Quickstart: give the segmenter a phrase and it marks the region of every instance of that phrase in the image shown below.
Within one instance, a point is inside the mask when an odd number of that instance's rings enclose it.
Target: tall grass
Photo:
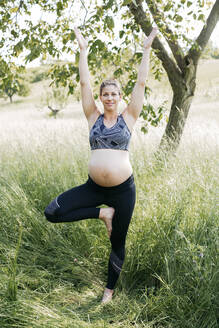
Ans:
[[[203,138],[203,129],[193,125],[192,117],[177,155],[162,163],[157,163],[152,155],[162,131],[146,136],[141,135],[137,126],[133,138],[131,150],[131,157],[137,189],[137,202],[127,238],[127,250],[125,264],[115,294],[113,302],[104,306],[99,305],[106,279],[110,246],[104,226],[100,220],[87,220],[73,223],[53,225],[45,220],[43,213],[45,206],[58,194],[69,188],[84,182],[87,178],[88,147],[86,122],[77,114],[80,109],[76,108],[75,120],[63,117],[58,120],[51,120],[41,113],[23,111],[2,113],[2,124],[0,143],[0,220],[0,328],[20,327],[37,328],[99,327],[196,328],[217,328],[219,321],[218,313],[219,303],[219,271],[218,252],[219,248],[218,231],[219,226],[216,193],[218,185],[218,140],[207,127],[209,122],[203,121],[206,126]]]

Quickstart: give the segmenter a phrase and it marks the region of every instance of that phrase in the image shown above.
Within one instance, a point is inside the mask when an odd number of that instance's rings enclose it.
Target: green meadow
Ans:
[[[39,100],[44,89],[43,82],[31,84],[31,95],[27,98],[14,98],[14,103],[0,99],[0,287],[0,328],[132,328],[217,328],[219,323],[219,221],[218,200],[219,118],[219,60],[202,61],[199,68],[196,93],[177,154],[159,162],[154,155],[165,127],[165,119],[159,128],[151,127],[145,136],[141,131],[141,118],[137,123],[133,133],[130,154],[137,190],[137,201],[127,238],[125,263],[112,302],[102,306],[100,302],[105,285],[110,244],[102,220],[86,220],[74,223],[54,224],[47,222],[43,213],[46,206],[53,198],[62,192],[86,181],[89,156],[88,127],[80,103],[70,98],[67,108],[55,119],[49,116],[47,110],[39,106]],[[147,83],[153,89],[149,100],[156,105],[166,99],[170,103],[171,93],[165,78],[160,84],[152,80]]]

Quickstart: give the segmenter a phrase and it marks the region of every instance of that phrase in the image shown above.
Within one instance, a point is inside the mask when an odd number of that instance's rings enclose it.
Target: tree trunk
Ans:
[[[163,150],[167,151],[168,150],[172,152],[175,152],[180,142],[181,137],[183,133],[184,128],[188,114],[191,104],[193,98],[194,97],[189,95],[183,90],[178,93],[174,93],[168,122],[166,127],[164,135],[163,135],[159,146],[159,150]]]
[[[9,96],[10,102],[11,104],[12,102],[12,96]]]
[[[159,147],[159,151],[171,152],[175,152],[180,142],[181,137],[184,129],[191,104],[193,99],[196,86],[196,76],[197,66],[193,64],[192,59],[186,58],[187,65],[184,72],[183,71],[184,77],[177,80],[173,89],[173,98],[170,112],[167,126],[166,127],[165,132],[161,140]]]

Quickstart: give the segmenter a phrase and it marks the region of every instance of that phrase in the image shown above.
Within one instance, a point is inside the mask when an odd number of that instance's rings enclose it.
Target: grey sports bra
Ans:
[[[100,149],[111,149],[128,150],[131,134],[130,130],[129,129],[124,120],[123,115],[118,115],[117,122],[112,127],[108,128],[105,126],[103,121],[104,119],[104,114],[101,114],[97,119],[90,131],[89,141],[90,141],[91,150]]]

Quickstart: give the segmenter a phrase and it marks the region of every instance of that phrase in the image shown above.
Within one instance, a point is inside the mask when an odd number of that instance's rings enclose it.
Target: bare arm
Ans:
[[[87,59],[87,46],[88,46],[87,42],[82,35],[79,30],[75,27],[74,29],[75,33],[80,49],[79,69],[80,77],[81,90],[82,102],[83,109],[86,117],[88,121],[93,118],[92,117],[92,116],[96,116],[99,112],[95,103],[90,83],[90,76]]]
[[[139,116],[143,106],[144,98],[145,82],[148,74],[149,68],[150,47],[157,33],[157,28],[153,28],[153,29],[148,38],[145,38],[144,43],[144,47],[142,59],[140,64],[139,69],[137,80],[131,95],[131,100],[124,112],[125,115],[130,122],[130,123],[134,124],[137,119]]]

